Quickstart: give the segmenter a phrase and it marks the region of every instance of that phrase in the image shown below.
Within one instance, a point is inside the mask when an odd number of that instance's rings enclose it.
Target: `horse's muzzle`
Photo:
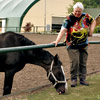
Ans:
[[[63,94],[65,93],[65,88],[64,87],[60,87],[57,89],[55,90],[60,94],[58,95]]]

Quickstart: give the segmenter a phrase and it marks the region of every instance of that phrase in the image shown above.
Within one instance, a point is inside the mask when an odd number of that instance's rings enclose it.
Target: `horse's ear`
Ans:
[[[57,64],[59,57],[57,53],[54,57],[54,61],[56,65]]]

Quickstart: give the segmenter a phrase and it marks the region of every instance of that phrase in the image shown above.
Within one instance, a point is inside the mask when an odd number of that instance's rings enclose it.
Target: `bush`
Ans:
[[[27,24],[23,27],[25,32],[30,32],[32,30],[33,24],[30,23],[32,22],[27,22],[29,23],[25,23]]]
[[[94,32],[95,33],[100,33],[100,25],[98,26],[96,26]]]

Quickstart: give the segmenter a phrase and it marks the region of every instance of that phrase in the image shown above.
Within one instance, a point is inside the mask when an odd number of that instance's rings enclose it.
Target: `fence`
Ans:
[[[44,26],[31,26],[33,27],[28,27],[26,28],[31,28],[29,29],[31,30],[27,31],[26,32],[37,33],[42,33],[47,32],[45,33],[55,32],[59,32],[60,29],[56,28],[58,29],[53,29],[53,28],[49,26],[49,28]],[[19,27],[3,27],[1,28],[0,26],[0,32],[2,32],[2,29],[6,31],[7,31],[11,30],[10,31],[18,32],[22,32],[22,33],[26,31],[25,30],[24,28],[26,27],[20,27],[22,28],[20,29]],[[94,31],[94,33],[100,33],[100,26],[97,26]],[[7,28],[7,30],[5,29]]]
[[[38,48],[48,48],[55,47],[55,45],[53,44],[40,44],[42,45],[38,45],[24,46],[17,47],[5,48],[0,48],[0,53],[11,52],[23,50],[28,50]],[[100,44],[100,41],[91,41],[88,43],[93,44]],[[65,46],[65,43],[61,42],[62,43],[59,43],[57,47],[64,46]],[[92,59],[94,56],[91,57],[91,58]],[[96,58],[95,61],[93,62],[96,62]],[[99,48],[98,52],[100,50]],[[95,64],[94,66],[96,67]],[[22,92],[17,92],[20,93]],[[93,71],[95,71],[94,69]],[[68,65],[67,64],[67,66],[68,66]],[[99,70],[99,69],[98,68],[98,70]],[[24,92],[24,91],[23,90],[23,92]]]
[[[0,53],[13,52],[18,51],[27,50],[39,48],[48,48],[55,47],[55,45],[53,44],[42,44],[40,45],[34,45],[26,46],[12,47],[4,48],[0,48]],[[100,41],[90,41],[89,44],[100,44]],[[60,43],[58,43],[57,47],[64,46],[66,46],[66,43],[62,42]]]
[[[0,53],[13,52],[18,51],[27,50],[39,48],[48,48],[55,47],[55,45],[53,44],[42,44],[40,45],[34,45],[26,46],[12,47],[4,48],[0,48]],[[67,44],[63,43],[58,43],[58,46],[57,47],[61,46],[65,46]]]
[[[33,33],[40,33],[40,32],[44,32],[45,31],[45,27],[44,26],[32,26],[32,27],[29,27],[30,28],[30,31],[29,32],[33,32]],[[24,30],[25,27],[21,27],[21,32],[25,32],[25,30]],[[27,30],[26,32],[28,32]],[[28,27],[27,28],[28,28]]]
[[[46,28],[43,26],[34,26],[30,27],[26,27],[29,28],[31,30],[27,31],[26,32],[39,33],[46,32],[50,32],[50,28],[49,30],[46,26]],[[0,26],[0,32],[2,32],[2,29],[6,31],[10,31],[8,30],[16,32],[23,32],[21,33],[25,32],[25,31],[25,27],[21,27],[21,29],[18,27],[3,27],[1,28]],[[51,29],[51,31],[52,31],[52,30]]]

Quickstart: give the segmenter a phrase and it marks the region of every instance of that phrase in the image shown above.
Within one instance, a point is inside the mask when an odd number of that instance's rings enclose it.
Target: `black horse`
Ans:
[[[59,60],[58,55],[53,56],[52,54],[45,50],[41,49],[35,49],[33,50],[21,51],[17,52],[1,53],[0,54],[0,72],[5,72],[4,88],[3,95],[6,95],[11,93],[12,86],[13,82],[13,78],[16,72],[17,72],[24,68],[25,64],[28,63],[34,64],[38,65],[42,67],[46,70],[48,78],[52,83],[56,89],[58,93],[63,94],[61,93],[65,93],[66,85],[66,80],[65,75],[63,70],[61,61]],[[0,35],[0,48],[10,47],[23,46],[34,45],[36,44],[22,35],[12,32],[7,32]]]

